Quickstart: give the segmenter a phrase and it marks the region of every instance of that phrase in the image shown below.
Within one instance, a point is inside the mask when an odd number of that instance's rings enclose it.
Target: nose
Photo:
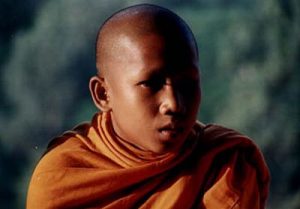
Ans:
[[[164,91],[163,89],[163,93],[161,96],[160,113],[164,115],[181,116],[185,113],[186,109],[184,103],[183,96],[173,85],[169,83],[170,84],[165,84]]]

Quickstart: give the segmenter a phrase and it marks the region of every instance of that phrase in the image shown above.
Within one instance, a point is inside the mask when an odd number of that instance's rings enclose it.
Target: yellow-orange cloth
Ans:
[[[119,209],[134,208],[175,209],[201,208],[214,209],[261,209],[265,207],[269,184],[269,174],[268,169],[260,152],[250,139],[232,130],[216,125],[203,125],[197,123],[179,153],[169,153],[162,155],[156,155],[150,152],[143,151],[122,141],[115,137],[112,127],[109,113],[97,113],[90,124],[83,124],[59,137],[51,142],[47,151],[38,164],[33,174],[30,184],[27,199],[27,209],[89,208],[115,208]]]

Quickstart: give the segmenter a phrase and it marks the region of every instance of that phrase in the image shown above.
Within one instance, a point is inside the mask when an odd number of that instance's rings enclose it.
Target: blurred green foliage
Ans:
[[[99,26],[109,15],[117,10],[133,4],[149,2],[168,7],[183,17],[191,27],[199,43],[203,96],[199,119],[207,123],[213,122],[234,128],[252,137],[261,148],[265,156],[272,174],[271,194],[269,199],[268,208],[288,208],[293,209],[300,208],[300,143],[299,139],[300,97],[299,75],[300,41],[300,3],[296,0],[213,0],[209,1],[199,0],[166,0],[162,1],[116,0],[112,1],[104,0],[66,0],[50,1],[26,0],[22,1],[0,0],[0,152],[0,208],[24,208],[27,188],[32,171],[50,139],[84,120],[89,120],[96,110],[93,105],[88,92],[88,78],[95,73],[94,54],[94,41]]]

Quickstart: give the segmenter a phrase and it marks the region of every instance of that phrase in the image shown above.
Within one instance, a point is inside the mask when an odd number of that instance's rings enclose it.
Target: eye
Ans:
[[[190,79],[186,79],[181,81],[177,84],[179,89],[184,93],[186,93],[190,94],[194,92],[198,87],[199,89],[199,82],[198,80]]]
[[[148,79],[141,82],[138,84],[142,87],[148,89],[155,92],[156,91],[157,91],[163,87],[165,83],[165,79],[162,77],[154,77],[149,79]]]

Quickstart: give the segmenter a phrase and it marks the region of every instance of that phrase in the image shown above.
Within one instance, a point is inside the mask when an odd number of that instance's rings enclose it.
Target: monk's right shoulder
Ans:
[[[88,152],[89,148],[85,143],[88,139],[82,131],[88,130],[89,126],[85,124],[75,127],[73,130],[65,132],[64,134],[51,140],[46,151],[40,160],[35,170],[35,173],[46,172],[65,167],[76,166],[78,163],[78,158],[85,153]]]
[[[69,163],[70,150],[74,149],[74,148],[78,149],[80,146],[77,141],[76,138],[72,137],[67,137],[69,138],[63,137],[64,138],[59,137],[59,138],[54,139],[55,143],[55,146],[52,146],[50,150],[49,148],[44,155],[42,157],[38,163],[35,169],[35,173],[39,173],[56,170],[62,167],[67,167]]]

